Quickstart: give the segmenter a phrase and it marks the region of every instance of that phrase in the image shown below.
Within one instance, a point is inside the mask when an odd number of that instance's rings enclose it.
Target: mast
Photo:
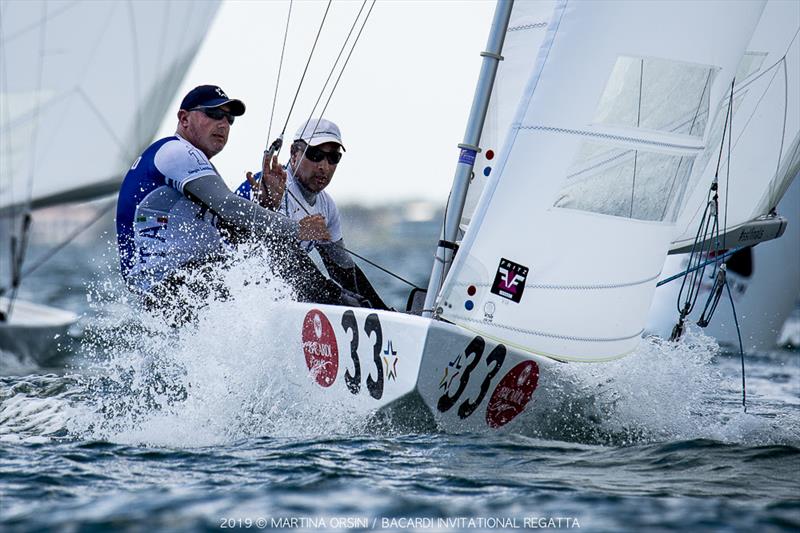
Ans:
[[[459,225],[467,194],[476,154],[480,149],[478,145],[486,116],[499,63],[503,59],[501,55],[508,25],[513,7],[514,0],[498,0],[485,51],[480,54],[483,60],[463,141],[459,146],[460,153],[446,210],[441,236],[437,247],[422,316],[431,317],[434,313],[434,307],[440,289],[452,261],[456,246],[455,241],[458,235]]]

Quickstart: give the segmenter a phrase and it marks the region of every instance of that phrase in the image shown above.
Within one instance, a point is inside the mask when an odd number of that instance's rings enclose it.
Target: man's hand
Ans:
[[[251,186],[255,200],[263,207],[273,210],[277,209],[285,192],[287,175],[284,169],[278,162],[277,156],[272,156],[271,167],[268,160],[265,160],[262,170],[262,177],[259,185],[250,172],[247,172],[246,177]]]
[[[315,215],[307,216],[299,221],[299,239],[302,241],[330,241],[331,238],[327,226],[325,219],[322,215],[317,214]]]

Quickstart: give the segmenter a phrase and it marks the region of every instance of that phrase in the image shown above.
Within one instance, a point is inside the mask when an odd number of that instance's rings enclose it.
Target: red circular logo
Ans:
[[[329,387],[335,381],[338,371],[338,352],[337,343],[333,329],[328,319],[320,310],[313,309],[306,314],[303,325],[302,333],[303,349],[307,366],[320,386]]]
[[[489,426],[493,428],[498,428],[508,423],[521,413],[529,402],[538,384],[539,369],[537,364],[533,361],[525,361],[518,364],[503,377],[496,387],[487,406],[486,419]]]

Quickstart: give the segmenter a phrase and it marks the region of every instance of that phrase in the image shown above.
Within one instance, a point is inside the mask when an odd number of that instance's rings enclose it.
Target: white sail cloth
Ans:
[[[720,214],[726,216],[727,228],[734,228],[768,213],[775,208],[800,169],[800,47],[800,2],[769,0],[766,5],[736,75],[731,135],[726,133],[719,173]],[[693,242],[705,206],[708,188],[716,172],[729,98],[725,98],[721,103],[702,162],[695,165],[694,181],[698,182],[678,221],[673,247],[677,249]],[[728,168],[728,137],[732,138],[730,170]]]
[[[0,187],[0,212],[12,206],[41,206],[92,197],[117,190],[126,169],[153,137],[218,8],[218,2],[175,2],[167,1],[128,2],[106,1],[76,2],[30,1],[0,2]]]
[[[503,59],[499,64],[491,97],[480,138],[481,151],[476,155],[473,175],[470,182],[460,224],[463,229],[468,226],[490,174],[492,168],[496,162],[529,77],[531,68],[531,52],[539,49],[547,33],[547,27],[552,17],[555,0],[543,0],[534,2],[518,1],[514,4],[505,37],[502,55]]]
[[[438,314],[449,321],[522,349],[563,360],[597,361],[618,357],[632,351],[639,341],[655,285],[675,230],[673,222],[688,186],[692,163],[703,151],[708,129],[701,113],[718,109],[761,14],[764,2],[698,2],[677,6],[671,2],[559,2],[555,4],[542,46],[527,52],[529,76],[503,149],[489,173],[489,180],[440,295]]]

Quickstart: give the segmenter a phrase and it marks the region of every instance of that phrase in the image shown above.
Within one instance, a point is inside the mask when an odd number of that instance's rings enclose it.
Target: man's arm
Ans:
[[[230,229],[236,232],[240,236],[253,235],[262,238],[271,235],[299,238],[299,226],[289,219],[262,207],[230,191],[220,176],[216,175],[206,175],[192,180],[184,186],[184,193],[189,199],[206,207],[216,215]]]
[[[329,236],[323,217],[308,217],[299,224],[280,214],[264,208],[232,192],[218,175],[206,175],[192,180],[184,186],[184,192],[189,199],[206,207],[219,217],[226,227],[240,237],[250,235],[262,238],[270,236],[290,237],[301,240],[324,240]]]

